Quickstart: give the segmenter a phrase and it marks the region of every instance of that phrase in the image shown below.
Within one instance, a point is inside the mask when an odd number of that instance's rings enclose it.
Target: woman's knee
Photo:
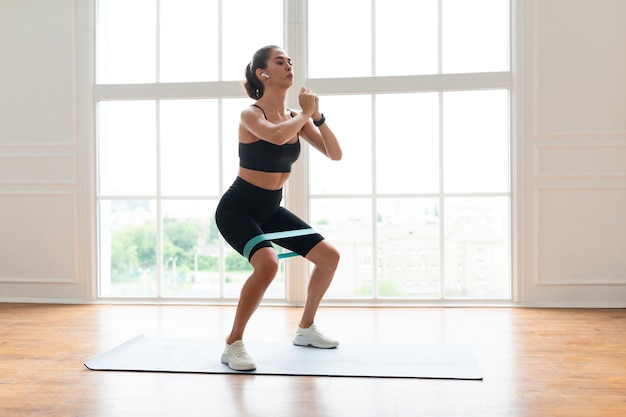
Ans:
[[[336,269],[340,260],[340,254],[338,250],[333,246],[326,241],[322,241],[311,250],[307,256],[308,259],[315,264],[319,266],[324,266],[328,267],[332,269]]]
[[[254,274],[264,280],[272,281],[278,272],[279,266],[278,258],[275,252],[272,248],[261,248],[254,253],[251,258],[250,261],[254,269]]]
[[[327,255],[328,262],[335,266],[335,268],[338,264],[340,260],[340,254],[338,250],[333,246],[329,244],[329,248],[326,257]]]

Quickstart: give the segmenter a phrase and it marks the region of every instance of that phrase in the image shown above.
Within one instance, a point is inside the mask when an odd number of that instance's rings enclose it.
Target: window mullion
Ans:
[[[220,156],[219,161],[220,166],[218,179],[219,181],[219,194],[222,195],[226,191],[224,188],[224,163],[223,159],[224,151],[224,140],[223,117],[223,99],[218,99],[218,151]],[[218,268],[219,282],[219,288],[218,290],[219,298],[223,298],[225,291],[226,264],[225,259],[225,241],[221,234],[219,234],[218,239],[219,247],[218,251],[219,255],[219,264]]]
[[[221,81],[223,80],[223,37],[222,33],[223,29],[223,15],[222,0],[218,0],[218,13],[217,20],[218,30],[217,39],[218,43],[217,47],[218,53],[218,80]]]
[[[233,98],[246,97],[240,81],[225,81],[221,82],[199,82],[177,83],[130,84],[104,84],[95,86],[95,97],[97,101],[116,100],[170,99],[220,98]]]
[[[163,298],[163,293],[164,268],[163,265],[164,261],[163,250],[163,220],[161,194],[161,121],[161,111],[160,100],[155,100],[156,124],[156,182],[157,186],[156,195],[156,252],[157,274],[157,298]]]
[[[371,154],[372,171],[371,183],[372,191],[372,198],[370,203],[372,208],[371,218],[372,246],[372,296],[374,300],[379,299],[379,280],[378,267],[379,261],[377,221],[377,209],[378,205],[377,184],[377,164],[376,153],[377,142],[376,119],[376,94],[372,94],[371,107],[372,150]],[[376,27],[376,0],[371,0],[371,75],[376,76],[377,72],[376,63],[377,56]]]
[[[443,56],[442,58],[443,50],[443,44],[442,46],[443,38],[443,27],[442,4],[442,0],[438,0],[438,10],[437,14],[438,18],[437,35],[438,40],[437,41],[437,58],[438,74],[443,74]]]
[[[510,72],[490,72],[486,73],[439,74],[404,76],[367,77],[310,79],[307,85],[319,94],[327,95],[346,94],[381,93],[390,93],[447,91],[493,89],[509,89],[512,84],[512,76]]]
[[[157,8],[156,13],[156,51],[155,55],[156,63],[155,68],[156,66],[156,82],[159,83],[160,81],[160,54],[161,26],[160,22],[161,10],[161,1],[157,0],[156,7]]]
[[[439,137],[439,194],[438,198],[439,202],[439,299],[444,301],[445,297],[445,226],[444,217],[445,213],[444,196],[444,165],[445,161],[444,154],[444,131],[443,99],[444,95],[443,92],[439,92],[438,97]]]
[[[377,115],[376,111],[377,105],[376,95],[373,93],[371,103],[371,110],[372,148],[372,175],[371,179],[372,183],[372,219],[372,269],[372,288],[373,292],[372,295],[375,300],[379,298],[378,284],[379,280],[378,272],[379,258],[378,224],[377,221],[378,203],[377,176],[377,160],[376,156],[377,142],[377,129],[376,125]]]
[[[371,0],[371,49],[371,74],[375,76],[377,74],[376,69],[377,50],[376,45],[377,45],[376,40],[376,0]]]
[[[220,156],[219,161],[219,194],[222,195],[226,191],[224,188],[224,140],[223,117],[223,98],[221,95],[218,100],[218,151]],[[226,266],[225,253],[225,241],[221,233],[218,236],[218,257],[219,261],[218,268],[218,281],[219,279],[218,298],[223,299],[225,295]],[[218,0],[218,14],[217,18],[218,30],[218,79],[221,86],[223,83],[223,38],[222,34],[223,28],[223,13],[222,0]]]
[[[308,2],[299,0],[284,0],[284,48],[295,63],[296,79],[299,85],[295,85],[289,90],[287,98],[287,105],[294,108],[298,108],[298,94],[300,87],[308,83],[307,46],[307,16]],[[289,209],[306,221],[309,221],[309,191],[308,174],[308,146],[303,146],[299,161],[294,166],[290,178],[285,187],[286,191],[285,203]],[[308,278],[308,263],[301,258],[293,258],[286,263],[286,273],[285,280],[286,292],[285,296],[288,302],[300,303],[305,301],[306,293],[306,282]]]

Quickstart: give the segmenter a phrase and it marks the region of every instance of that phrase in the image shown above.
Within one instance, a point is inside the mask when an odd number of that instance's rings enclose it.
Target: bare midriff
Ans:
[[[239,169],[238,176],[247,182],[264,189],[271,190],[277,190],[283,187],[290,175],[290,172],[267,172],[248,169],[240,166]]]

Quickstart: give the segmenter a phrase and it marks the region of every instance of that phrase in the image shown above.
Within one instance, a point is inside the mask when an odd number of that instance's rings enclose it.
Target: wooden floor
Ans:
[[[432,416],[526,416],[601,417],[626,415],[626,310],[588,310],[497,308],[322,308],[316,322],[325,332],[345,342],[426,343],[464,344],[470,346],[484,374],[484,381],[353,378],[180,374],[88,371],[83,365],[85,361],[141,333],[150,337],[222,340],[228,331],[234,311],[233,307],[187,306],[54,305],[0,304],[0,417],[36,416],[192,417],[196,416],[247,417],[379,416],[385,417]],[[296,308],[261,307],[250,324],[247,339],[290,341],[301,310]]]

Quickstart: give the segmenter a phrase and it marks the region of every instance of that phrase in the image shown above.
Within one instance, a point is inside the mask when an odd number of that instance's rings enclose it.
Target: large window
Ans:
[[[237,129],[240,110],[251,103],[240,86],[244,68],[257,48],[267,44],[303,45],[291,54],[299,81],[319,92],[321,107],[344,149],[344,160],[331,162],[311,148],[295,169],[307,175],[293,175],[299,192],[286,194],[285,205],[303,207],[310,223],[341,251],[342,259],[327,299],[368,301],[482,300],[511,298],[510,182],[510,104],[511,100],[509,0],[267,0],[261,8],[256,1],[192,0],[98,0],[97,65],[99,248],[99,285],[101,297],[196,298],[214,300],[234,299],[251,270],[249,264],[222,240],[214,223],[214,211],[220,196],[235,178],[237,166]],[[301,300],[306,274],[289,272],[291,259],[281,261],[281,270],[266,297],[290,301]]]
[[[346,156],[340,164],[331,163],[312,153],[309,165],[311,221],[339,246],[342,258],[337,278],[329,291],[329,298],[402,299],[505,299],[510,297],[510,84],[510,8],[507,0],[473,0],[375,1],[358,3],[318,0],[309,2],[309,85],[324,95],[321,100],[344,147]],[[348,26],[338,38],[326,28]],[[328,17],[327,11],[338,3],[337,12]]]
[[[238,114],[249,102],[239,84],[246,64],[259,44],[281,43],[283,39],[283,1],[267,1],[261,9],[254,1],[182,0],[99,0],[97,26],[97,100],[99,247],[99,294],[104,297],[197,298],[219,299],[236,297],[251,270],[250,265],[222,241],[215,225],[214,212],[219,196],[236,176]],[[269,297],[284,298],[285,277],[284,267],[268,292]],[[262,20],[268,26],[259,34],[256,18]]]

